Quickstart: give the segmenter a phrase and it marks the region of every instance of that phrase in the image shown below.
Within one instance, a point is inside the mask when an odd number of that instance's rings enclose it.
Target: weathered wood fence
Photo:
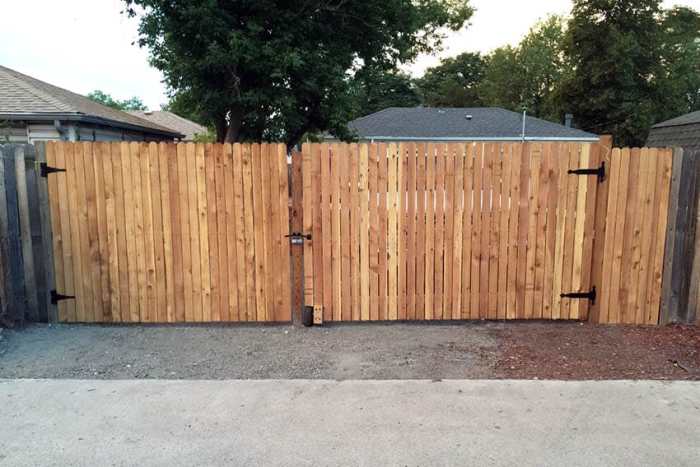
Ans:
[[[0,146],[0,324],[10,325],[19,321],[56,321],[55,309],[50,302],[50,285],[53,281],[52,253],[46,184],[40,177],[39,163],[46,159],[41,147],[38,151],[31,145],[21,145],[7,144]]]
[[[650,324],[694,321],[698,315],[700,275],[698,157],[677,149],[612,149],[606,137],[599,143],[482,143],[310,144],[291,156],[291,168],[283,146],[274,144],[57,143],[0,146],[0,320],[11,321],[125,322],[287,321],[304,305],[314,307],[318,321],[430,319],[587,319],[595,322]],[[577,175],[569,171],[598,167],[605,162],[606,175],[601,184],[595,175]],[[567,295],[589,293],[596,286],[596,303]],[[291,232],[303,233],[290,244]]]

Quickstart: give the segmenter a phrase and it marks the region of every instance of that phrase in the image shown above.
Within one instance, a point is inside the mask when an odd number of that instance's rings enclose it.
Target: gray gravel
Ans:
[[[149,378],[172,379],[293,379],[303,378],[324,379],[474,379],[491,377],[497,356],[496,341],[489,331],[503,324],[474,322],[450,324],[355,324],[305,328],[291,326],[143,326],[33,325],[21,330],[4,330],[0,339],[0,378],[70,378],[115,379]]]

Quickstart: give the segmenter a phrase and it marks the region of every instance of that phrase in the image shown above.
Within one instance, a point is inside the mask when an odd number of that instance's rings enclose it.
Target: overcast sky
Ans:
[[[120,0],[2,0],[2,26],[0,30],[0,64],[83,95],[98,88],[121,100],[137,95],[152,109],[158,109],[167,99],[160,72],[149,66],[147,51],[132,44],[137,36],[137,21],[120,14],[124,3]],[[472,4],[477,10],[466,30],[451,34],[440,56],[453,56],[465,51],[487,52],[503,45],[516,44],[535,22],[549,14],[567,14],[571,9],[572,0],[472,0]],[[439,57],[421,57],[409,68],[416,76],[439,61]],[[700,0],[665,0],[664,6],[685,5],[700,11]]]

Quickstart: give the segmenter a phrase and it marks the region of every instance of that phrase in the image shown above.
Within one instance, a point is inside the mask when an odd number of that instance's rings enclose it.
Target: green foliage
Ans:
[[[661,23],[663,38],[661,45],[662,62],[664,67],[664,72],[659,81],[660,90],[659,94],[663,98],[657,121],[664,120],[700,109],[700,14],[692,9],[684,7],[675,7],[665,12]]]
[[[482,81],[487,64],[487,60],[478,53],[464,53],[452,58],[443,59],[440,65],[428,69],[422,78],[417,80],[417,84],[420,89],[424,103],[429,106],[442,107],[476,107],[482,105],[482,101],[478,93],[478,86]]]
[[[577,121],[584,129],[600,133],[614,134],[616,145],[642,145],[650,127],[656,120],[659,98],[659,77],[664,75],[662,64],[662,30],[660,25],[661,9],[659,0],[575,0],[564,49],[572,63],[573,71],[563,87],[563,98],[576,117]]]
[[[559,99],[559,85],[567,70],[567,63],[562,48],[564,33],[564,20],[557,16],[552,16],[535,25],[516,48],[509,46],[497,49],[490,55],[483,80],[478,90],[481,101],[490,106],[497,106],[516,111],[527,110],[530,115],[554,121],[561,121],[564,112]]]
[[[372,67],[363,67],[353,77],[351,81],[351,91],[353,95],[352,119],[370,114],[389,107],[413,107],[421,104],[421,98],[410,76],[393,68],[388,70]]]
[[[89,93],[86,97],[105,106],[119,110],[126,111],[147,110],[147,108],[140,98],[134,96],[132,98],[124,100],[116,100],[110,95],[100,90],[96,90]]]
[[[299,3],[276,0],[242,0],[225,2],[210,0],[124,0],[131,14],[140,13],[140,45],[148,47],[152,64],[162,72],[173,95],[186,94],[203,121],[215,126],[218,140],[265,139],[282,139],[292,146],[306,133],[330,131],[339,136],[346,136],[345,123],[353,114],[352,74],[364,66],[388,67],[413,59],[418,53],[436,50],[440,45],[445,28],[459,29],[473,13],[466,0],[383,0],[359,0],[351,2],[312,0]]]

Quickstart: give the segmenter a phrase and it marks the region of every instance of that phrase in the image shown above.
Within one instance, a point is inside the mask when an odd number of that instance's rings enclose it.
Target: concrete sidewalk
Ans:
[[[698,465],[700,454],[700,382],[667,382],[449,381],[334,381],[312,380],[222,381],[168,381],[0,380],[0,465],[282,465],[403,465],[587,465]]]

